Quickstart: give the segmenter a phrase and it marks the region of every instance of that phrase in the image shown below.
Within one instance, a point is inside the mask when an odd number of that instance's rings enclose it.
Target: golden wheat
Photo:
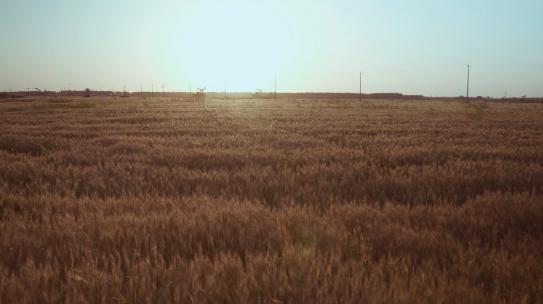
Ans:
[[[362,303],[478,303],[543,303],[543,105],[504,103],[468,104],[461,102],[416,101],[284,100],[213,100],[199,101],[171,98],[137,99],[35,99],[0,102],[0,303],[79,302],[104,303],[206,303]]]

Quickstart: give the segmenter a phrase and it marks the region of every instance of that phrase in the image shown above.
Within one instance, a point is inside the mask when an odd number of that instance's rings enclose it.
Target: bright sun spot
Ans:
[[[288,73],[288,67],[296,54],[297,43],[288,17],[278,5],[269,3],[265,4],[248,1],[237,1],[219,4],[207,1],[193,5],[190,12],[185,14],[179,25],[180,40],[176,46],[177,54],[184,57],[178,59],[180,70],[189,75],[195,85],[207,86],[210,90],[252,90],[256,88],[269,89],[273,82],[274,75],[278,73]]]

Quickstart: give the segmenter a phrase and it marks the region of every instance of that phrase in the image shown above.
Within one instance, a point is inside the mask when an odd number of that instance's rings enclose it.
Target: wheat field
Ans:
[[[0,303],[440,303],[543,303],[543,104],[538,103],[364,100],[306,98],[270,100],[242,99],[120,98],[48,98],[0,101]]]

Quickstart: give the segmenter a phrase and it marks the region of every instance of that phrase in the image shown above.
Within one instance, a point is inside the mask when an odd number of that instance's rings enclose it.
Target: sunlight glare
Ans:
[[[178,43],[177,48],[184,58],[179,61],[182,72],[187,74],[196,84],[209,87],[207,89],[220,91],[224,88],[230,91],[253,90],[257,88],[270,89],[273,84],[274,75],[279,72],[286,73],[290,62],[295,57],[296,47],[295,37],[290,29],[288,17],[282,12],[277,4],[268,3],[268,5],[256,4],[251,1],[231,1],[219,5],[220,10],[215,2],[204,2],[197,4],[181,23],[181,39]]]

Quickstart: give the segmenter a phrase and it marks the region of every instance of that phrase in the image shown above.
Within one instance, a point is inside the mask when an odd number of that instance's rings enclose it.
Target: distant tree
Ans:
[[[197,99],[204,99],[205,97],[205,92],[206,88],[205,87],[203,88],[197,88],[198,91],[194,94],[194,97]]]

